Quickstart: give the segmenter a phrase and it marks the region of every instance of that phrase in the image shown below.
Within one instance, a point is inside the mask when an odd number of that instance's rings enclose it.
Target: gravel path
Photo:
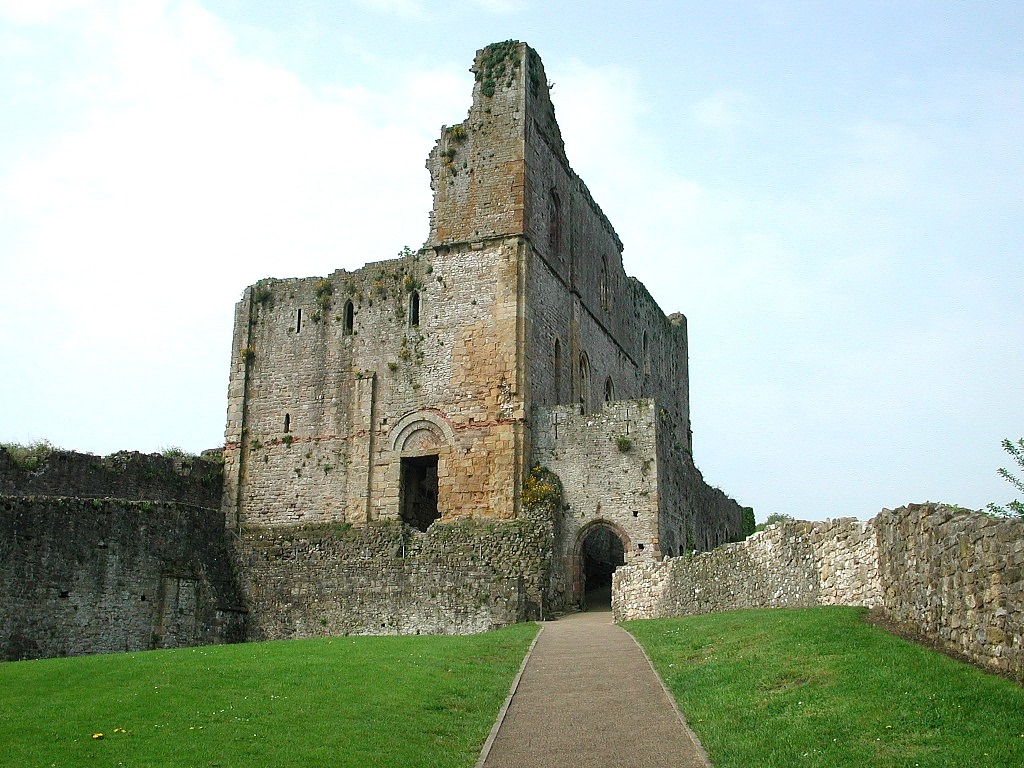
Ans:
[[[607,767],[628,768],[677,766],[681,768],[710,768],[710,762],[677,710],[642,649],[626,631],[612,623],[610,610],[570,614],[555,621],[545,622],[507,705],[484,747],[477,768]]]

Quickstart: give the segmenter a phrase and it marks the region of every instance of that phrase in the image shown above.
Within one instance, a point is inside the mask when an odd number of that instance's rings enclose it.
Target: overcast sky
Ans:
[[[543,57],[568,156],[625,243],[625,269],[646,284],[665,311],[688,316],[695,460],[707,479],[764,517],[776,511],[800,518],[870,517],[883,508],[932,499],[974,507],[1014,497],[995,469],[1009,464],[999,440],[1024,436],[1024,266],[1024,14],[1014,2],[542,2],[538,0],[372,0],[290,3],[243,0],[0,0],[0,441],[48,440],[62,447],[101,454],[176,446],[195,452],[222,443],[234,302],[259,278],[320,275],[393,256],[426,240],[431,199],[425,159],[443,124],[460,123],[469,108],[474,50],[505,38],[527,40]]]

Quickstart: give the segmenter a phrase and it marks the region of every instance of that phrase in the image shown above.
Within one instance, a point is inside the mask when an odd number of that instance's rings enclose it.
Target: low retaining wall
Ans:
[[[846,519],[814,523],[784,521],[737,543],[724,545],[706,553],[619,568],[613,576],[613,612],[616,620],[672,617],[748,608],[853,605],[881,608],[890,619],[910,631],[999,670],[1024,678],[1024,521],[992,518],[980,513],[951,510],[940,505],[925,504],[884,511],[868,522]]]

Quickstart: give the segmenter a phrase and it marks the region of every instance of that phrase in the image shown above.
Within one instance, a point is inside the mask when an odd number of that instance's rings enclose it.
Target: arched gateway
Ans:
[[[574,594],[581,608],[610,607],[612,575],[617,567],[624,564],[625,553],[629,548],[629,537],[622,528],[608,521],[596,520],[584,527],[577,536],[574,554]]]

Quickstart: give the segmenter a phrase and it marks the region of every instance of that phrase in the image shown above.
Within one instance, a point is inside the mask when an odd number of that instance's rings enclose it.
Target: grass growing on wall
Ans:
[[[799,610],[759,610],[676,619],[630,622],[624,625],[645,647],[688,721],[707,749],[715,768],[872,767],[1024,766],[1024,688],[898,638],[864,622],[862,608],[820,608]]]
[[[467,638],[426,636],[337,638],[246,644],[0,664],[0,749],[4,764],[23,766],[272,766],[473,766],[537,626],[526,624]]]

